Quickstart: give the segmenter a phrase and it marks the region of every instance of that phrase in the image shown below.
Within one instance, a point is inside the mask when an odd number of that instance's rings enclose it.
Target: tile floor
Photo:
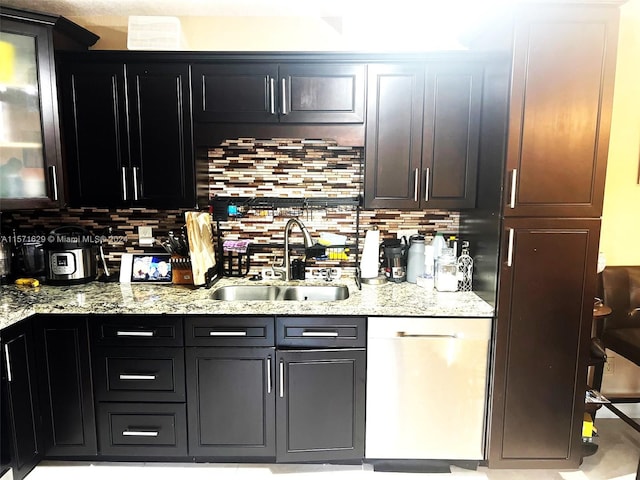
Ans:
[[[453,467],[450,474],[412,474],[374,472],[369,465],[356,466],[308,465],[171,464],[153,463],[130,463],[44,462],[31,472],[26,480],[184,480],[356,480],[584,480],[634,480],[640,453],[640,434],[619,419],[598,419],[599,436],[598,443],[600,447],[596,454],[585,458],[579,470],[567,471],[537,470],[490,470],[481,466],[476,472]]]

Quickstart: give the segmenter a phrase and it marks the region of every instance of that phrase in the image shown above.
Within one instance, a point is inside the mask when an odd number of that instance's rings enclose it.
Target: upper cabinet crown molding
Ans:
[[[54,47],[61,50],[76,49],[69,46],[73,44],[84,49],[94,45],[98,41],[100,37],[92,32],[60,15],[39,12],[2,6],[0,12],[0,16],[4,19],[25,22],[33,22],[54,28]],[[62,36],[67,37],[63,40]]]

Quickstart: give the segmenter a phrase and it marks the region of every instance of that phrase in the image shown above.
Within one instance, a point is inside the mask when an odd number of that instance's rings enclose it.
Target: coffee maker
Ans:
[[[382,266],[387,280],[392,282],[399,283],[406,281],[406,260],[407,246],[405,238],[401,239],[387,239],[383,241],[380,247],[382,262]]]

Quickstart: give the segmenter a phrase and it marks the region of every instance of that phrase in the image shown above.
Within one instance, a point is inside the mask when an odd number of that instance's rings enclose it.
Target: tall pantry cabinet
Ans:
[[[491,468],[576,468],[582,457],[581,433],[593,299],[596,288],[596,268],[608,146],[614,80],[618,18],[618,4],[591,3],[558,5],[525,5],[516,8],[513,19],[513,51],[503,192],[502,225],[492,382],[488,426],[488,463]]]

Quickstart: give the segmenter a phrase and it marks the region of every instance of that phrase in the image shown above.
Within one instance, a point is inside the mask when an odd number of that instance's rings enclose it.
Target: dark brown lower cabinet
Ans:
[[[275,458],[275,349],[270,347],[190,347],[186,349],[186,367],[189,443],[189,455],[198,457],[241,458]]]
[[[1,407],[3,411],[3,419],[9,423],[2,425],[3,439],[7,436],[10,459],[8,463],[12,467],[14,480],[21,480],[35,467],[42,457],[41,440],[41,421],[38,400],[37,376],[31,321],[24,321],[1,331],[2,356],[2,396]],[[3,442],[3,452],[6,446]]]
[[[48,457],[88,456],[97,454],[97,447],[94,405],[87,322],[86,317],[54,315],[55,316],[38,316],[34,321],[34,326],[38,357],[41,407],[43,422],[44,453]]]
[[[596,270],[600,223],[599,219],[553,219],[513,218],[505,221],[504,227],[497,313],[496,346],[493,359],[494,371],[489,441],[489,467],[496,468],[577,468],[581,459],[581,433],[593,299],[596,289]]]
[[[364,456],[364,425],[366,358],[365,349],[338,349],[332,350],[283,350],[277,352],[278,380],[276,408],[277,412],[277,461],[282,462],[330,461],[343,460],[361,460]]]

